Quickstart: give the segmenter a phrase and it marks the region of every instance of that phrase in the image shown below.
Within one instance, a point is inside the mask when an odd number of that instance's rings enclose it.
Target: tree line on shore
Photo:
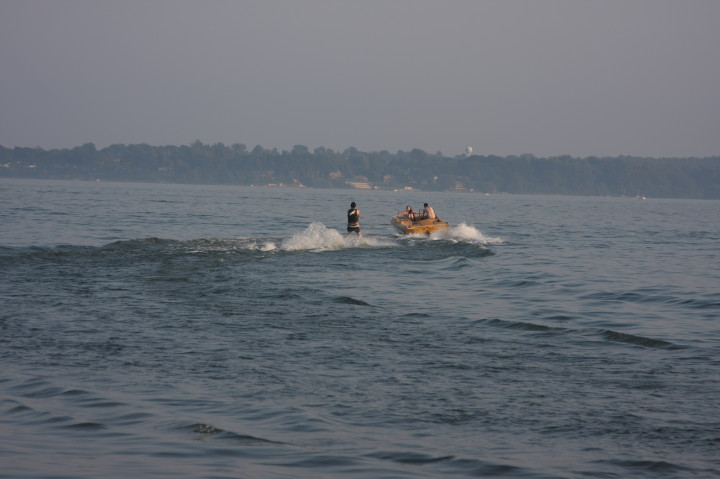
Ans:
[[[207,144],[198,141],[183,146],[113,145],[98,150],[92,142],[71,149],[11,148],[0,146],[0,177],[55,179],[216,184],[295,186],[342,188],[416,189],[430,191],[461,191],[495,193],[587,195],[592,196],[633,196],[720,199],[720,156],[700,158],[577,157],[565,156],[538,158],[533,155],[505,156],[461,155],[449,158],[440,153],[430,154],[422,150],[365,152],[350,147],[342,152],[320,147],[310,151],[306,146],[296,145],[291,151],[255,147],[251,150],[243,144]]]

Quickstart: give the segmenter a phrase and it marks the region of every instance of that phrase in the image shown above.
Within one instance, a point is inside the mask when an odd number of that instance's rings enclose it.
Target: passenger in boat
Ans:
[[[350,208],[347,213],[348,220],[347,233],[346,237],[350,235],[354,231],[359,237],[363,236],[361,234],[359,222],[360,214],[360,210],[356,208],[356,202],[351,202]]]
[[[435,213],[432,207],[429,206],[428,203],[424,203],[424,208],[422,212],[422,219],[435,219],[436,217]]]
[[[415,221],[415,219],[416,213],[414,212],[413,211],[411,206],[409,204],[406,208],[405,215],[410,221]]]

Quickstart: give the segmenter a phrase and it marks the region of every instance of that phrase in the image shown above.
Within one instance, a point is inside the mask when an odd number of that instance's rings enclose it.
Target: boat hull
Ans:
[[[416,234],[431,234],[432,232],[449,228],[449,224],[447,222],[443,221],[438,218],[421,220],[415,221],[411,221],[405,216],[396,215],[391,218],[391,224],[400,232],[405,235]]]

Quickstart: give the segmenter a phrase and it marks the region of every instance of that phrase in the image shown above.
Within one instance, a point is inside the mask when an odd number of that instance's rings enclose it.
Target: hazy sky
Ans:
[[[0,145],[67,149],[91,141],[99,148],[118,143],[156,145],[223,142],[290,150],[294,144],[343,150],[351,146],[366,151],[421,149],[453,156],[470,146],[479,154],[686,156],[720,155],[720,1],[714,0],[177,0],[0,0]]]

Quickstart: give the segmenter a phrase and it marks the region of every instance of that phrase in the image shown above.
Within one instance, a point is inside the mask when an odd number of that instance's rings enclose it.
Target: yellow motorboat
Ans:
[[[402,211],[391,217],[391,224],[403,234],[430,234],[435,231],[449,228],[449,223],[438,218],[430,219],[422,219],[414,221],[409,219],[406,212]]]

